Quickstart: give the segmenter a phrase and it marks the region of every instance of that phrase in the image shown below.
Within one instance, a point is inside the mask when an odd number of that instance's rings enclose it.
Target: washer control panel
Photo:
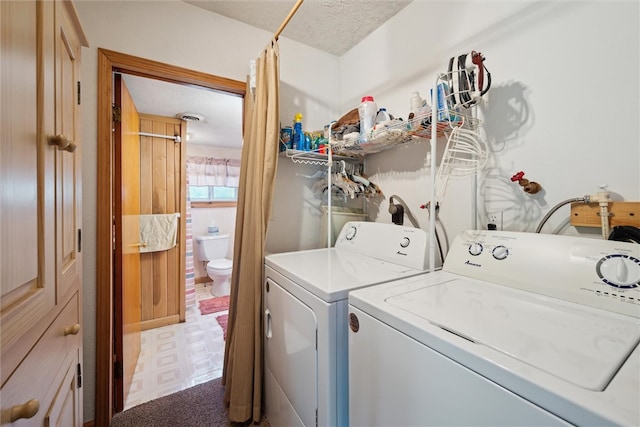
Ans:
[[[612,241],[593,238],[504,231],[468,230],[457,236],[450,249],[442,270],[473,278],[621,313],[640,318],[640,244]]]

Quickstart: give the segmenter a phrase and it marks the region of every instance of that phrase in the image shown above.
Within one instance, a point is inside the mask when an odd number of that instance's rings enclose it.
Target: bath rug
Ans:
[[[204,315],[222,311],[229,309],[229,301],[230,295],[224,296],[211,298],[199,301],[199,308],[202,315]]]
[[[229,315],[225,314],[224,315],[220,315],[216,317],[216,319],[220,325],[223,331],[223,339],[226,340],[227,324],[228,320],[228,316]]]

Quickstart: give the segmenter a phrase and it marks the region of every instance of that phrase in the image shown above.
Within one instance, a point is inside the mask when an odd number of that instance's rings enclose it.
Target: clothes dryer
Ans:
[[[265,395],[265,412],[272,426],[348,426],[348,387],[347,298],[350,291],[402,278],[427,273],[429,238],[423,230],[395,225],[369,222],[348,222],[341,230],[334,247],[269,255],[265,257],[264,308]]]
[[[506,426],[529,425],[640,425],[640,245],[587,238],[494,231],[466,231],[456,238],[441,271],[354,291],[349,296],[350,330],[349,334],[350,420],[352,426],[422,425],[467,425]]]

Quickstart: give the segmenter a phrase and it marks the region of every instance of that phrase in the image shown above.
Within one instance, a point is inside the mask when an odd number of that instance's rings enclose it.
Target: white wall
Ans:
[[[75,4],[91,47],[83,49],[82,66],[83,89],[82,93],[83,219],[84,236],[83,257],[84,405],[84,421],[95,419],[95,312],[96,201],[97,81],[97,48],[103,48],[245,82],[250,60],[255,59],[272,38],[273,34],[202,10],[181,1],[79,1]],[[330,114],[326,112],[338,92],[328,83],[338,80],[330,78],[323,80],[323,76],[337,76],[337,59],[331,56],[281,37],[279,41],[281,60],[281,86],[283,105],[292,107],[282,108],[283,117],[291,117],[298,111],[304,112],[310,126],[320,126]],[[324,117],[320,121],[313,117]]]
[[[605,183],[615,200],[640,200],[639,85],[639,2],[562,1],[544,2],[472,1],[468,2],[415,1],[340,59],[341,103],[343,112],[353,108],[363,95],[373,95],[378,103],[397,116],[408,117],[410,93],[417,90],[425,97],[438,73],[445,72],[450,57],[474,50],[483,52],[493,81],[485,103],[478,110],[491,152],[489,162],[479,182],[478,227],[486,227],[488,215],[495,214],[506,230],[533,231],[544,215],[555,205],[570,198],[596,193]],[[387,196],[397,194],[408,203],[424,229],[428,227],[428,214],[416,208],[430,196],[429,141],[421,144],[399,148],[367,157],[367,168],[372,180],[382,187]],[[472,180],[467,179],[451,183],[441,204],[440,218],[450,239],[464,229],[474,226]],[[541,232],[598,236],[599,230],[569,227],[569,209],[567,205],[552,216]],[[526,178],[541,183],[544,191],[530,196],[509,178],[521,169]],[[376,221],[391,222],[386,200],[379,209]],[[439,158],[446,140],[438,140]]]

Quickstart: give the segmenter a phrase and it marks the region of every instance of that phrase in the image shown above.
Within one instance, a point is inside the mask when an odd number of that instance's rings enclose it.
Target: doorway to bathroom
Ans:
[[[122,337],[114,327],[117,318],[127,312],[125,302],[121,300],[122,286],[117,268],[121,261],[113,258],[116,247],[113,236],[123,230],[114,230],[116,221],[115,200],[120,197],[121,181],[120,168],[114,157],[114,146],[116,138],[112,138],[112,128],[114,89],[114,73],[146,78],[167,83],[193,87],[242,99],[245,91],[245,83],[227,79],[127,55],[99,49],[98,104],[98,157],[97,172],[98,180],[97,233],[96,334],[97,338],[96,355],[96,419],[110,419],[113,412],[121,411],[125,405],[122,391],[123,381],[115,379],[115,373],[119,376],[122,365],[114,364],[113,357],[122,351]],[[176,206],[176,212],[180,214],[180,230],[178,239],[185,244],[186,207],[180,202],[181,206]],[[184,294],[185,290],[183,284],[177,297],[181,302],[178,315],[180,323],[187,319]],[[176,170],[186,176],[186,151],[173,163]],[[178,260],[179,268],[184,273],[186,260],[182,257]],[[186,180],[179,190],[186,196]],[[178,132],[181,140],[186,140],[186,132]],[[153,191],[158,193],[160,186]]]

